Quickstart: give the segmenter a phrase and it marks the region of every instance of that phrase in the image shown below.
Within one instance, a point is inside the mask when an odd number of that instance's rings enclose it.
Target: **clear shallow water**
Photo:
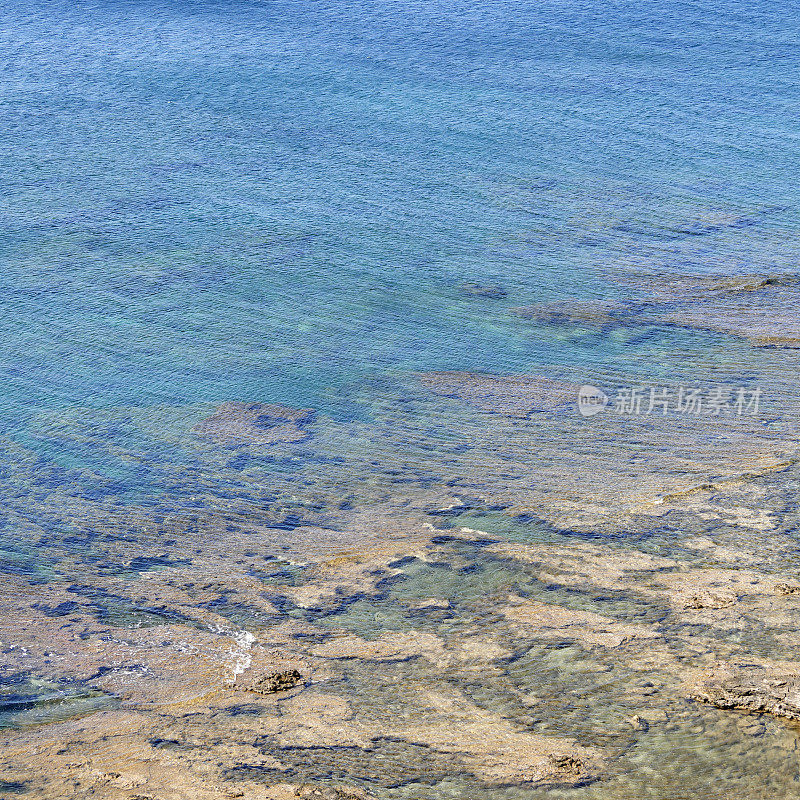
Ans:
[[[12,2],[0,10],[0,314],[2,569],[11,579],[70,586],[75,597],[93,599],[100,622],[134,628],[190,618],[141,598],[92,595],[93,584],[146,579],[161,569],[199,570],[204,550],[263,525],[257,547],[269,548],[306,522],[337,531],[343,510],[443,489],[510,507],[515,492],[533,507],[548,493],[580,500],[609,486],[609,474],[625,472],[621,497],[640,472],[707,474],[716,446],[731,473],[752,468],[754,449],[791,450],[796,414],[798,350],[758,349],[739,336],[640,318],[604,325],[525,318],[514,308],[560,301],[640,299],[670,276],[795,274],[800,260],[800,190],[797,186],[798,39],[785,4],[573,3]],[[420,390],[414,374],[436,370],[539,374],[578,383],[763,385],[767,394],[763,428],[741,428],[733,446],[718,446],[709,428],[641,428],[625,443],[581,427],[576,415],[506,424]],[[533,591],[517,568],[487,566],[476,552],[471,573],[420,566],[385,603],[355,602],[333,623],[372,637],[385,628],[417,629],[392,606],[397,597],[443,593],[468,603],[512,584]],[[217,447],[192,436],[191,428],[227,399],[315,408],[314,441],[275,447]],[[687,515],[641,534],[630,547],[702,561],[680,544],[683,536],[720,532],[765,553],[761,569],[792,571],[794,485],[779,479],[764,490],[781,535],[767,547],[763,530],[740,535],[732,524]],[[534,519],[491,522],[503,537],[533,545],[572,537]],[[258,628],[270,613],[220,600],[213,608],[239,628]],[[265,583],[293,584],[300,566],[253,568]],[[625,619],[650,612],[626,597],[596,606]],[[721,754],[707,741],[705,769],[715,776],[739,755]],[[466,283],[503,287],[503,297],[479,297],[463,290]],[[548,668],[522,663],[518,685],[541,680]],[[631,532],[604,529],[579,538],[614,542]],[[678,740],[668,737],[641,756],[645,765]],[[579,655],[541,653],[569,671]],[[558,733],[588,732],[570,715]],[[238,569],[230,559],[219,564],[219,581]],[[511,705],[505,712],[522,724],[535,724]],[[725,727],[724,714],[698,713]],[[429,627],[447,639],[448,623]]]
[[[93,459],[30,436],[31,413],[68,407],[181,406],[235,399],[310,406],[343,420],[369,418],[370,380],[383,374],[436,369],[539,373],[589,382],[608,371],[647,378],[694,379],[703,356],[726,354],[731,382],[751,372],[749,347],[724,335],[645,327],[627,331],[570,330],[520,321],[508,309],[533,302],[628,295],[615,278],[616,270],[697,274],[793,271],[798,260],[795,119],[800,92],[792,65],[798,43],[775,4],[546,4],[102,3],[9,3],[2,12],[2,199],[0,359],[3,419],[16,439],[69,469]],[[94,458],[93,469],[133,489],[141,480],[133,469]],[[458,288],[465,280],[506,287],[506,299],[466,297]],[[137,448],[134,434],[119,425],[104,437]],[[730,224],[708,225],[702,221],[721,213]]]
[[[56,685],[23,676],[13,676],[11,680],[5,681],[0,689],[0,729],[46,724],[72,718],[76,716],[90,714],[95,711],[115,705],[113,699],[96,692],[85,691],[78,687],[66,685]]]

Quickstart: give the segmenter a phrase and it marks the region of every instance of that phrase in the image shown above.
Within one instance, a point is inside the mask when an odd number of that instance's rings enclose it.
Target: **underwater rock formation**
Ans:
[[[526,417],[534,412],[562,411],[574,407],[579,389],[578,385],[545,377],[520,375],[508,376],[452,371],[423,373],[419,378],[424,387],[439,395],[458,398],[483,411],[514,417]]]
[[[635,306],[629,303],[601,300],[577,300],[573,301],[562,301],[512,308],[511,312],[524,319],[551,324],[562,324],[567,323],[605,325],[611,323],[619,323]]]
[[[471,296],[490,299],[500,299],[506,297],[508,294],[507,290],[500,286],[496,285],[485,285],[473,282],[461,283],[459,287],[463,293]]]
[[[219,406],[211,416],[195,425],[191,430],[198,436],[211,439],[224,444],[270,444],[301,441],[309,436],[306,426],[314,419],[314,411],[310,409],[295,409],[278,405],[227,401]]]
[[[502,614],[534,635],[548,638],[577,640],[588,646],[598,646],[614,648],[632,639],[650,639],[658,637],[658,632],[642,625],[624,624],[595,613],[565,608],[561,606],[538,602],[515,596],[510,596],[508,605],[499,608]]]
[[[516,316],[542,324],[553,324],[641,326],[672,326],[713,331],[745,338],[755,346],[800,347],[800,330],[796,310],[800,304],[800,278],[796,275],[649,275],[637,274],[625,276],[620,281],[631,289],[632,296],[625,300],[578,299],[533,305],[511,309]]]

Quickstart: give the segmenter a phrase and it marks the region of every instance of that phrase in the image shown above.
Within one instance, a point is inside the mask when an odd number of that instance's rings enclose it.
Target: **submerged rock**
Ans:
[[[500,286],[496,285],[484,285],[473,282],[467,282],[460,285],[460,289],[463,293],[471,296],[492,299],[502,299],[508,295],[507,290]]]
[[[296,409],[279,405],[228,401],[220,405],[212,416],[198,423],[192,428],[192,432],[199,436],[212,439],[225,444],[270,444],[301,441],[309,436],[306,426],[314,419],[314,412],[310,409]]]
[[[443,644],[440,638],[424,632],[405,633],[399,632],[386,634],[374,640],[366,640],[354,635],[334,637],[322,644],[312,648],[311,653],[317,657],[333,659],[356,659],[379,662],[403,661],[420,656],[427,656],[431,659],[441,658],[443,651]]]
[[[458,755],[469,770],[487,785],[530,784],[540,786],[576,786],[596,780],[604,771],[604,758],[597,749],[579,744],[570,739],[539,735],[522,730],[493,713],[475,705],[457,691],[425,692],[419,699],[421,713],[415,723],[402,732],[404,738],[443,753]]]
[[[323,787],[304,785],[300,785],[294,791],[294,797],[309,798],[320,800],[373,800],[373,796],[358,787],[349,786]]]
[[[616,314],[620,321],[643,325],[665,325],[714,331],[747,339],[752,345],[767,347],[800,347],[800,331],[796,311],[800,297],[798,275],[691,275],[637,274],[624,280],[640,295],[637,303],[629,303],[629,308]]]
[[[756,737],[763,735],[766,731],[766,725],[757,718],[747,717],[737,722],[737,726],[740,731],[746,735]]]
[[[656,309],[647,316],[651,322],[705,330],[711,330],[740,337],[749,340],[752,345],[764,347],[800,347],[800,326],[797,319],[796,310],[800,296],[789,298],[766,298],[759,304],[752,303],[749,299],[738,302],[729,302],[723,305],[707,301],[690,303],[670,309]]]
[[[546,638],[565,639],[578,641],[589,647],[596,646],[615,648],[633,639],[649,639],[658,638],[658,632],[643,625],[623,623],[593,612],[568,608],[548,603],[544,603],[517,596],[511,594],[508,604],[500,607],[499,611],[509,620],[519,625],[530,635]]]
[[[399,662],[422,658],[443,668],[458,664],[480,664],[485,670],[490,662],[511,656],[510,651],[488,638],[479,636],[463,636],[456,647],[448,649],[441,638],[426,632],[416,631],[412,633],[400,632],[387,633],[373,640],[367,640],[354,635],[335,636],[322,644],[312,647],[309,651],[313,657],[337,660],[354,659],[370,662]]]
[[[515,417],[525,417],[534,412],[565,410],[573,407],[577,401],[579,385],[546,377],[520,375],[508,376],[452,371],[423,373],[420,377],[422,385],[436,394],[460,399],[484,411]]]
[[[291,784],[276,784],[267,789],[266,800],[295,800],[299,798],[306,798],[310,800],[374,800],[373,796],[359,787],[351,786],[340,786],[330,787],[314,785],[304,783],[299,785]]]
[[[702,590],[687,593],[684,600],[684,608],[690,610],[713,609],[719,609],[726,608],[733,605],[737,599],[735,595],[731,593]]]
[[[566,323],[604,325],[620,322],[623,314],[632,310],[631,304],[614,301],[594,300],[577,300],[561,301],[514,308],[510,310],[519,317],[541,323],[562,324]]]

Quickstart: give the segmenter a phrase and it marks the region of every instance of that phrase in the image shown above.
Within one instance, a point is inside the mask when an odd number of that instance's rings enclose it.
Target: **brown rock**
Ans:
[[[253,682],[239,686],[242,690],[254,692],[261,694],[271,694],[288,690],[305,683],[305,679],[297,669],[289,669],[284,671],[271,673],[262,676]]]
[[[685,597],[684,602],[684,608],[691,610],[710,609],[720,609],[728,607],[732,605],[736,602],[736,596],[730,593],[723,592],[705,591],[701,590],[688,593]]]
[[[640,732],[647,732],[649,729],[649,725],[648,721],[641,716],[637,714],[630,718],[628,721],[635,731]]]
[[[748,664],[722,664],[713,669],[698,676],[690,689],[690,698],[724,709],[737,709],[755,713],[767,713],[795,720],[800,720],[800,665],[746,663]]]
[[[657,632],[642,625],[622,623],[607,617],[591,612],[572,609],[552,604],[535,601],[516,596],[510,596],[508,604],[499,609],[502,614],[525,629],[526,633],[545,638],[557,638],[572,639],[588,646],[601,646],[614,648],[632,639],[651,639],[660,636]]]
[[[800,594],[800,586],[787,584],[788,583],[779,583],[774,586],[774,594],[785,596]]]

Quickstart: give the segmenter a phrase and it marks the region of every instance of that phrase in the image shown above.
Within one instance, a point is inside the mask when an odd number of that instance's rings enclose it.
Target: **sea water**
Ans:
[[[731,333],[642,321],[624,325],[563,324],[524,316],[514,310],[541,304],[628,300],[659,278],[795,274],[800,257],[797,38],[790,4],[758,2],[629,2],[392,1],[28,2],[13,0],[0,8],[0,421],[2,428],[2,570],[38,585],[110,575],[133,579],[144,571],[191,563],[190,552],[161,556],[164,516],[291,505],[278,524],[291,527],[303,508],[410,491],[445,483],[451,469],[492,494],[479,462],[504,444],[485,443],[474,465],[449,466],[452,454],[479,438],[480,418],[462,419],[420,395],[415,375],[437,371],[541,375],[574,383],[765,385],[771,433],[794,421],[796,351],[760,350]],[[328,449],[218,455],[194,446],[189,430],[228,400],[313,408],[329,431]],[[150,555],[125,558],[125,544],[99,544],[108,515],[124,509],[155,522],[128,532],[132,543],[153,545]],[[571,453],[572,428],[532,455],[531,474]],[[451,579],[426,567],[405,592],[428,592]],[[144,607],[113,612],[155,625],[160,611]],[[462,589],[471,597],[497,588],[477,573]],[[363,632],[363,619],[381,610],[355,607],[348,625]],[[675,446],[686,449],[709,434],[698,426]],[[274,572],[290,583],[300,566],[286,563]],[[493,529],[512,539],[523,534],[496,520]],[[592,466],[580,457],[572,468],[593,477]],[[247,614],[234,608],[235,624],[247,627]]]

